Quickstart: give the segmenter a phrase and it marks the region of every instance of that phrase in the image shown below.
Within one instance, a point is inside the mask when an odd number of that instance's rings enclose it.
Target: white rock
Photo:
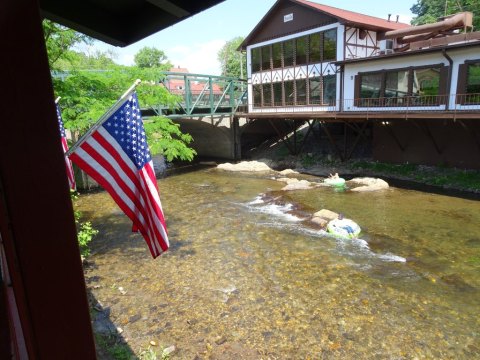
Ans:
[[[269,166],[262,162],[254,161],[244,161],[239,163],[235,164],[228,163],[220,164],[216,167],[219,169],[230,171],[246,171],[250,172],[265,171],[272,171],[272,170]]]
[[[332,220],[337,219],[339,214],[335,212],[331,211],[327,209],[323,209],[313,214],[313,217],[317,217],[322,218],[328,221]]]
[[[364,177],[366,178],[355,178],[349,181],[355,183],[362,185],[351,189],[351,191],[358,192],[378,191],[379,190],[388,189],[389,187],[388,183],[381,179]]]
[[[312,183],[306,180],[301,180],[295,179],[296,181],[291,182],[286,185],[286,186],[281,189],[285,191],[294,190],[298,190],[309,189],[312,187]]]
[[[291,169],[286,169],[281,171],[279,173],[282,175],[299,174],[300,173]]]

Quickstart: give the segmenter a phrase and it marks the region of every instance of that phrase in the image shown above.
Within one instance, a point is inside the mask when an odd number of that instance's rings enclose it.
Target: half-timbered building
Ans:
[[[398,17],[378,18],[304,0],[278,0],[246,38],[240,47],[247,54],[248,94],[248,108],[244,115],[249,119],[294,119],[308,122],[311,126],[316,122],[321,124],[334,148],[342,159],[350,157],[359,142],[367,140],[370,144],[374,158],[383,161],[440,164],[480,169],[480,54],[480,32],[472,32],[472,13],[466,12],[445,17],[432,24],[412,26],[398,22]],[[351,139],[350,144],[337,144],[326,123],[343,123],[345,132],[343,139]]]

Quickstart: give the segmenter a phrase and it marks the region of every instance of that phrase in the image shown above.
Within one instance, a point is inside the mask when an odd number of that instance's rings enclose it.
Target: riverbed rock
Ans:
[[[228,163],[220,164],[216,168],[228,171],[236,171],[253,172],[268,171],[272,171],[272,169],[266,164],[262,162],[256,161],[242,161],[242,162],[235,164]]]
[[[327,209],[323,209],[319,211],[315,213],[314,213],[311,219],[312,222],[322,227],[326,227],[329,221],[333,220],[338,218],[338,213],[331,211]]]
[[[306,180],[290,179],[288,180],[294,180],[292,181],[287,182],[287,185],[280,190],[286,191],[310,189],[312,187],[312,183]]]
[[[386,189],[390,188],[389,187],[388,183],[382,179],[376,178],[362,177],[364,178],[354,178],[349,181],[349,183],[357,184],[361,185],[351,189],[351,191],[358,192],[363,192],[376,191]]]
[[[280,174],[285,176],[293,174],[298,174],[300,173],[296,171],[291,169],[287,169],[283,170],[279,172]]]

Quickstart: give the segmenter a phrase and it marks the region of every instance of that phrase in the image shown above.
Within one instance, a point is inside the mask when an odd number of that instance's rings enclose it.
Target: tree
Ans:
[[[44,20],[42,24],[43,26],[44,36],[47,49],[50,69],[57,70],[57,62],[61,59],[64,61],[69,61],[72,54],[69,50],[79,43],[89,44],[93,43],[93,39],[85,35],[48,20]]]
[[[438,21],[438,18],[464,11],[469,11],[474,14],[473,21],[474,30],[480,30],[480,1],[476,0],[417,0],[417,3],[410,8],[411,12],[416,15],[411,22],[414,25],[419,25]]]
[[[153,47],[144,47],[136,53],[134,57],[134,61],[137,66],[141,68],[166,68],[164,67],[170,68],[171,64],[168,63],[167,58],[165,54],[162,50],[157,49]]]
[[[221,75],[226,76],[240,78],[246,78],[246,55],[237,50],[240,45],[244,39],[243,37],[236,37],[226,42],[224,46],[220,49],[217,55],[217,58],[221,65]]]

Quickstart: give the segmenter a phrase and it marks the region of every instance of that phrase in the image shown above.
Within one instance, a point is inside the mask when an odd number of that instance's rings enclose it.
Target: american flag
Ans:
[[[132,231],[140,231],[146,242],[154,259],[169,248],[169,244],[164,216],[159,196],[152,160],[147,141],[136,94],[132,93],[122,105],[88,136],[70,155],[70,159],[102,186],[108,192],[123,211],[133,222]]]
[[[60,110],[58,104],[56,104],[56,109],[59,128],[60,129],[61,141],[64,154],[68,151],[68,147],[65,130]],[[71,190],[76,190],[76,186],[73,168],[72,169],[72,164],[70,160],[66,155],[65,157],[65,161],[66,169],[69,185]]]

